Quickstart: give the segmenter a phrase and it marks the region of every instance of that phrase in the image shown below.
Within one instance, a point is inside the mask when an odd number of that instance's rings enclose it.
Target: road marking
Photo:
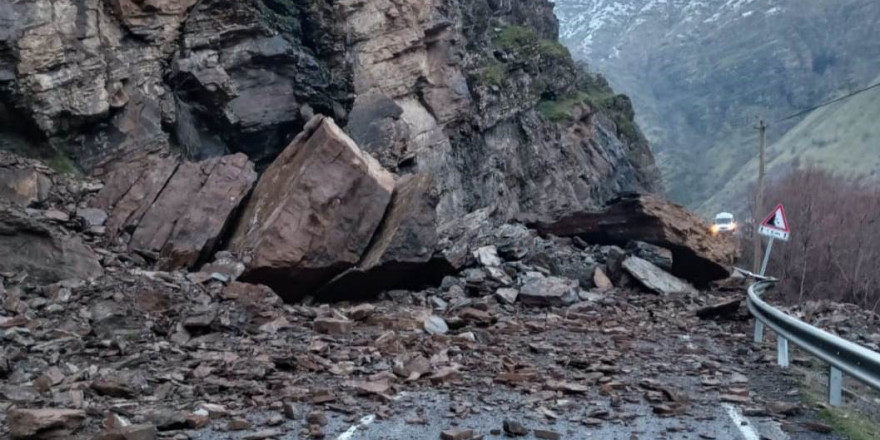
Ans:
[[[722,406],[725,408],[730,418],[746,440],[760,440],[761,438],[759,434],[754,429],[751,424],[741,413],[738,408],[737,408],[731,404],[723,404]]]
[[[343,433],[338,436],[336,440],[349,440],[356,433],[359,428],[367,426],[374,422],[376,416],[371,414],[360,419],[357,424],[353,425],[347,430]]]

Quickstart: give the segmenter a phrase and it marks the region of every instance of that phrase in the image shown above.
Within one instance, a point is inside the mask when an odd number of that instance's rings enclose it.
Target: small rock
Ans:
[[[498,255],[497,247],[493,246],[485,246],[479,248],[473,252],[474,256],[481,265],[489,267],[496,267],[501,266],[502,262]]]
[[[132,425],[123,428],[117,431],[123,438],[125,440],[156,440],[158,437],[158,432],[156,426],[149,424],[140,424],[138,425]]]
[[[525,436],[528,434],[529,430],[520,423],[516,421],[510,420],[505,420],[503,423],[503,431],[509,436],[514,437]]]
[[[248,430],[252,428],[252,424],[248,421],[244,419],[240,418],[236,418],[231,420],[227,424],[227,429],[231,431],[237,431]]]
[[[328,420],[326,415],[323,411],[315,410],[308,413],[306,417],[306,421],[311,425],[323,426],[327,424]]]
[[[440,437],[443,440],[471,440],[474,436],[473,430],[467,429],[449,429],[441,432]]]
[[[612,282],[610,279],[600,267],[596,267],[593,274],[593,281],[597,292],[606,292],[614,287]]]
[[[498,299],[502,302],[508,304],[514,304],[519,294],[519,290],[512,288],[499,288],[495,294]]]
[[[285,417],[292,420],[300,419],[300,412],[298,408],[295,403],[289,402],[284,402],[282,405],[282,411]]]
[[[774,401],[766,404],[768,410],[772,413],[778,414],[786,416],[794,416],[799,414],[801,410],[800,405],[796,403],[787,402],[781,401]]]
[[[111,378],[97,378],[91,384],[92,390],[101,395],[120,398],[132,397],[134,393],[131,388],[115,379]]]
[[[534,431],[534,436],[539,439],[552,440],[561,440],[561,434],[553,431],[536,429]]]
[[[43,216],[48,219],[57,221],[61,222],[65,222],[69,220],[69,215],[61,211],[53,209],[51,209],[44,212]]]
[[[108,216],[106,212],[100,209],[94,208],[81,208],[77,210],[76,214],[86,229],[96,227],[104,226]]]
[[[349,318],[356,321],[362,321],[366,319],[374,313],[375,307],[374,305],[368,303],[364,303],[354,307],[349,310],[348,313]]]
[[[279,429],[265,429],[267,430],[262,430],[252,433],[244,435],[240,438],[243,440],[256,440],[273,439],[279,437],[284,433]]]
[[[435,315],[430,315],[424,322],[423,326],[426,332],[432,335],[440,335],[445,334],[450,330],[444,319],[440,317]]]
[[[313,324],[315,331],[322,333],[334,335],[341,335],[350,333],[354,325],[353,321],[335,318],[319,317],[314,320]]]

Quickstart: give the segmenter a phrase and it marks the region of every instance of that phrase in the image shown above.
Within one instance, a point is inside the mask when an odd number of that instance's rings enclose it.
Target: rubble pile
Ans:
[[[657,418],[687,415],[691,407],[722,399],[764,412],[764,405],[745,389],[742,355],[722,348],[708,350],[681,336],[742,342],[746,334],[731,328],[741,321],[702,321],[699,310],[735,296],[732,290],[704,293],[666,271],[675,264],[674,252],[638,241],[622,246],[591,244],[581,239],[543,236],[521,224],[492,222],[491,210],[480,210],[437,229],[436,236],[399,231],[425,231],[435,220],[412,215],[418,206],[432,206],[412,191],[424,182],[420,176],[398,180],[387,203],[404,207],[384,217],[365,255],[339,274],[333,303],[324,302],[319,295],[287,304],[273,287],[245,282],[255,260],[241,261],[235,252],[219,251],[198,269],[163,270],[162,253],[130,247],[138,231],[151,225],[141,221],[110,234],[107,222],[114,216],[94,207],[94,200],[108,189],[98,182],[63,176],[24,160],[17,165],[43,174],[43,193],[19,184],[37,198],[21,197],[28,205],[5,202],[2,209],[0,241],[28,233],[63,243],[51,265],[18,264],[45,260],[45,255],[28,251],[0,259],[0,415],[4,434],[16,439],[81,438],[110,439],[200,438],[201,432],[236,434],[236,438],[325,437],[331,421],[340,418],[353,422],[370,413],[384,419],[403,417],[412,424],[426,423],[419,403],[400,404],[397,400],[429,391],[452,393],[456,403],[449,410],[450,427],[429,437],[473,439],[488,433],[454,425],[456,420],[478,413],[480,405],[524,408],[541,420],[574,422],[586,428],[629,423],[645,405]],[[387,290],[361,304],[356,279],[392,261],[426,264],[439,258],[448,274],[431,287]],[[498,420],[498,433],[530,433],[539,438],[564,438],[564,434],[529,421]],[[425,237],[438,244],[429,259],[409,251]],[[481,401],[500,387],[512,394],[511,400]],[[671,379],[680,376],[698,378],[699,393]],[[769,363],[764,354],[748,350],[743,360]],[[175,212],[199,210],[178,205]]]

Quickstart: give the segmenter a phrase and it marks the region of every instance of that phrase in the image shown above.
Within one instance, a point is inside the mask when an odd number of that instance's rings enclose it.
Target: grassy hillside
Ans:
[[[793,166],[812,164],[831,171],[838,175],[857,178],[880,179],[880,88],[876,88],[845,100],[814,111],[777,141],[768,148],[768,178],[781,177]],[[721,190],[699,207],[699,211],[707,215],[722,209],[730,209],[742,212],[749,199],[746,191],[757,175],[758,160],[754,158],[725,184]],[[879,77],[872,83],[880,82]]]

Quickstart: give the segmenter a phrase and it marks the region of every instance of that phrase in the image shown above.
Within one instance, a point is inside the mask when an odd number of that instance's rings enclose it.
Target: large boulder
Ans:
[[[695,293],[696,291],[693,286],[664,271],[650,262],[641,258],[633,256],[626,259],[622,265],[623,269],[634,277],[647,288],[652,291],[661,294],[688,293]]]
[[[44,284],[48,284],[67,279],[88,279],[100,276],[103,272],[97,255],[76,236],[67,235],[60,229],[37,221],[16,210],[3,208],[0,212],[0,272],[26,272],[30,278]]]
[[[444,257],[435,254],[438,244],[436,209],[438,199],[432,178],[428,174],[405,175],[397,181],[388,210],[368,249],[358,264],[336,277],[315,294],[322,299],[354,299],[374,296],[382,291],[393,289],[417,289],[428,285],[439,284],[443,277],[451,271],[451,265]]]
[[[114,238],[128,232],[128,245],[131,249],[161,257],[159,265],[166,269],[191,268],[208,258],[230,223],[233,213],[252,188],[257,176],[252,164],[243,153],[196,162],[178,163],[174,158],[152,158],[138,166],[121,167],[110,175],[104,188],[91,203],[111,213],[107,222],[109,235]]]
[[[336,275],[360,262],[384,216],[394,189],[394,177],[374,159],[364,152],[329,118],[317,115],[271,165],[260,179],[230,242],[230,250],[245,261],[246,271],[241,279],[268,285],[289,301],[310,293]]]
[[[577,236],[590,243],[609,244],[624,246],[631,241],[641,241],[669,249],[673,255],[672,274],[700,285],[729,276],[729,269],[736,256],[736,247],[729,238],[711,236],[709,224],[683,207],[653,195],[626,194],[609,202],[603,212],[583,211],[572,213],[555,220],[533,222],[532,226],[542,234],[568,237]]]

